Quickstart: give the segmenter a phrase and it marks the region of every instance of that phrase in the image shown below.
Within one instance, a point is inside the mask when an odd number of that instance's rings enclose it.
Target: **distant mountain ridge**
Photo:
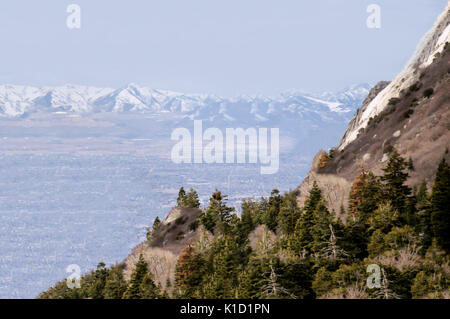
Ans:
[[[333,120],[337,117],[349,120],[356,109],[367,95],[370,88],[369,84],[354,85],[344,90],[334,93],[326,92],[318,94],[311,94],[295,92],[285,92],[276,97],[244,96],[233,98],[225,98],[207,94],[186,94],[163,90],[152,89],[132,83],[124,87],[118,89],[71,85],[51,87],[38,87],[15,85],[0,85],[0,117],[21,117],[36,113],[48,112],[94,113],[103,112],[124,113],[128,112],[141,113],[149,113],[170,112],[183,114],[192,119],[206,119],[213,120],[219,117],[227,121],[264,122],[287,113],[289,117],[296,114],[302,117],[317,116],[324,120]]]

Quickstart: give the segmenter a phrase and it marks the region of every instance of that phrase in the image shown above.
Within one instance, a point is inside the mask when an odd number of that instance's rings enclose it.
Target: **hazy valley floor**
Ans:
[[[52,154],[31,154],[0,155],[0,286],[0,298],[32,298],[59,280],[67,276],[66,267],[71,264],[79,265],[83,273],[94,268],[100,259],[107,264],[121,261],[133,247],[144,239],[146,226],[150,226],[157,215],[162,217],[174,203],[179,185],[196,188],[205,204],[216,186],[230,196],[230,203],[238,205],[239,198],[266,195],[275,187],[285,190],[296,187],[307,168],[307,159],[290,158],[292,165],[284,165],[277,175],[264,176],[259,174],[259,167],[248,165],[175,165],[170,160],[157,157],[117,154],[102,155]],[[208,181],[214,175],[214,183]]]

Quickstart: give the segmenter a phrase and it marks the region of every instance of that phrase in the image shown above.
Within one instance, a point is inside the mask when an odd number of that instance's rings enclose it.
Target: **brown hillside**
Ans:
[[[128,281],[141,253],[149,265],[149,269],[155,277],[155,281],[165,288],[167,279],[173,282],[175,268],[179,255],[183,248],[195,241],[197,237],[197,233],[195,225],[197,218],[202,211],[197,208],[183,208],[177,207],[172,209],[163,221],[159,229],[153,233],[153,240],[144,242],[135,247],[127,258],[123,261],[124,267],[124,276]]]
[[[450,45],[448,41],[443,51],[435,57],[433,62],[425,68],[419,68],[414,71],[414,75],[417,80],[407,88],[400,91],[399,95],[391,97],[380,113],[370,119],[366,127],[359,130],[358,137],[343,148],[335,151],[334,157],[326,160],[326,164],[319,165],[318,157],[324,157],[323,151],[319,152],[314,161],[311,170],[301,185],[297,188],[299,192],[298,199],[299,205],[303,203],[314,181],[321,187],[331,209],[338,212],[341,205],[346,206],[351,183],[362,168],[380,175],[393,148],[397,149],[402,156],[407,159],[412,158],[415,170],[410,172],[409,185],[419,184],[424,179],[429,187],[433,181],[436,168],[446,149],[450,147]],[[366,104],[374,98],[368,98]]]

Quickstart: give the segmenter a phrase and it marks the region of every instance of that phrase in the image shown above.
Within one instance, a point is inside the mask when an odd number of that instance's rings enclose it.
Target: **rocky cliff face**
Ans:
[[[434,25],[425,35],[421,40],[415,52],[402,71],[398,74],[394,80],[381,91],[371,101],[362,111],[357,113],[353,119],[352,124],[345,133],[338,146],[340,150],[344,149],[347,145],[357,138],[359,131],[367,126],[369,119],[381,113],[387,106],[390,99],[394,97],[398,97],[402,91],[407,89],[413,84],[419,80],[423,69],[427,68],[443,50],[446,42],[450,41],[450,4],[449,2],[441,15],[437,19]]]
[[[356,113],[352,119],[349,123],[348,127],[340,141],[338,145],[338,150],[341,146],[353,132],[357,129],[360,124],[361,116],[367,109],[369,105],[378,94],[387,87],[391,83],[388,81],[380,81],[370,90],[368,96],[363,100],[362,107],[358,109]]]
[[[425,35],[407,66],[391,83],[380,82],[371,91],[361,107],[350,122],[348,128],[339,143],[333,158],[327,160],[326,165],[319,165],[319,159],[326,155],[322,151],[317,155],[310,171],[301,185],[297,188],[299,205],[304,202],[314,181],[321,187],[330,208],[339,213],[341,205],[346,206],[352,181],[361,169],[370,170],[379,175],[385,166],[393,147],[406,159],[411,158],[414,165],[414,171],[410,172],[409,184],[415,185],[424,180],[430,185],[432,183],[436,167],[450,143],[450,26],[450,2],[431,30]]]

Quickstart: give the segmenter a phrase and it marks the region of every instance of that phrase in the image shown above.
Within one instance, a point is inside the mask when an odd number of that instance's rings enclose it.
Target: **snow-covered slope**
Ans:
[[[408,88],[420,78],[420,69],[425,67],[431,64],[436,54],[441,53],[446,42],[450,41],[450,1],[440,16],[439,16],[434,25],[425,35],[420,42],[415,52],[405,67],[388,86],[381,91],[367,106],[355,115],[350,124],[348,129],[339,143],[338,148],[343,149],[351,142],[357,138],[358,133],[361,128],[365,128],[370,118],[380,113],[387,105],[389,100],[399,96],[401,91]]]
[[[77,113],[91,111],[93,103],[100,97],[112,91],[112,89],[107,89],[84,86],[67,85],[56,87],[46,87],[38,88],[29,86],[9,85],[0,85],[0,116],[14,117],[23,115],[30,112],[47,111],[68,111]]]
[[[331,121],[337,118],[348,121],[355,110],[367,94],[370,86],[367,84],[357,85],[336,93],[309,94],[294,92],[286,92],[277,97],[243,96],[235,98],[225,98],[203,94],[185,94],[168,91],[151,89],[134,84],[130,84],[125,87],[117,89],[89,87],[85,86],[67,85],[56,87],[44,87],[40,88],[24,86],[8,85],[0,85],[0,116],[7,117],[25,116],[30,114],[44,112],[62,112],[85,113],[111,112],[116,113],[130,112],[141,113],[150,113],[169,112],[183,114],[190,119],[220,120],[227,122],[258,122],[275,121],[287,118],[297,117],[302,118],[319,118],[325,121]]]

